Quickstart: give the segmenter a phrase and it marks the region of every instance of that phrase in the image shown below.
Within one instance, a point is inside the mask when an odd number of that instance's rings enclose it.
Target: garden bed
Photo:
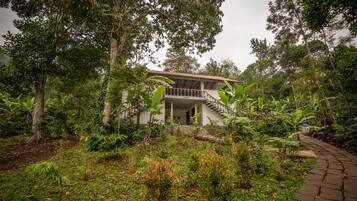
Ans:
[[[88,152],[85,145],[78,146],[68,149],[61,150],[49,160],[58,165],[59,172],[65,177],[62,200],[145,200],[146,188],[142,181],[142,175],[146,168],[149,161],[154,160],[166,160],[171,164],[174,174],[174,181],[169,200],[207,200],[206,196],[192,178],[190,171],[191,155],[198,152],[207,153],[212,150],[225,158],[230,166],[229,171],[234,171],[231,154],[231,147],[197,140],[191,137],[179,136],[166,136],[168,137],[154,139],[150,146],[143,146],[139,145],[123,148],[119,153],[105,152]],[[232,182],[234,186],[232,193],[233,200],[293,200],[295,194],[303,183],[303,175],[314,166],[314,159],[304,159],[298,158],[289,161],[289,165],[284,169],[284,179],[278,181],[272,167],[262,175],[254,175],[251,189],[241,189],[236,186],[233,178]],[[36,177],[32,177],[24,168],[0,172],[0,187],[2,191],[0,195],[0,200],[44,200],[49,199],[58,200],[60,187],[53,182]]]

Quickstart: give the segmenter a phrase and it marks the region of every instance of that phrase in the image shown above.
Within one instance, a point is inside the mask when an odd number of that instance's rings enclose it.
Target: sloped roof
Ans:
[[[186,78],[190,78],[201,79],[219,81],[236,82],[240,82],[240,81],[232,79],[222,77],[218,76],[216,76],[197,74],[185,73],[173,72],[163,71],[149,70],[149,74],[159,75],[164,76],[179,77]]]

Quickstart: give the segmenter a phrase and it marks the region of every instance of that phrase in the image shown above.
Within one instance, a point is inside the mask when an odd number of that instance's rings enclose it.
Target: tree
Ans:
[[[196,73],[198,70],[200,66],[196,58],[192,57],[193,56],[186,55],[182,52],[178,53],[168,53],[168,58],[164,61],[163,65],[164,67],[164,71],[176,72],[187,73]]]
[[[289,34],[291,38],[297,42],[301,39],[303,42],[303,46],[307,51],[305,62],[309,63],[310,73],[311,78],[314,82],[321,97],[325,104],[330,121],[336,123],[336,115],[332,108],[331,103],[326,94],[326,92],[320,81],[320,75],[317,70],[318,66],[319,66],[318,62],[314,57],[313,50],[310,45],[310,40],[313,33],[309,28],[303,18],[302,10],[303,10],[302,4],[300,0],[276,0],[273,2],[269,2],[269,9],[271,14],[267,17],[267,29],[272,31],[277,34],[277,37],[284,35]]]
[[[144,53],[151,53],[150,44],[154,44],[156,48],[161,48],[166,42],[170,47],[170,49],[175,51],[180,50],[202,53],[207,51],[213,48],[215,41],[214,37],[222,30],[221,24],[221,17],[224,15],[220,9],[223,0],[203,1],[189,1],[191,0],[177,1],[166,0],[162,1],[150,0],[129,1],[113,0],[95,0],[91,6],[92,14],[105,28],[110,44],[110,66],[108,70],[107,91],[104,107],[103,116],[103,125],[108,126],[111,120],[112,104],[110,100],[112,95],[109,91],[112,79],[111,74],[118,63],[126,64],[128,60],[132,59],[141,60],[146,54]]]
[[[14,67],[21,77],[23,79],[33,83],[35,90],[35,105],[32,120],[32,131],[33,135],[28,142],[33,142],[38,141],[43,135],[42,126],[44,115],[45,93],[46,82],[49,77],[69,74],[76,66],[66,64],[65,60],[74,50],[79,51],[83,48],[82,44],[86,44],[87,47],[91,47],[90,38],[83,33],[80,13],[82,7],[85,2],[59,1],[44,0],[40,1],[12,0],[1,0],[0,7],[10,8],[17,13],[20,19],[15,21],[15,25],[21,32],[17,34],[8,33],[5,37],[5,53],[11,57],[10,65]]]
[[[237,79],[240,73],[240,71],[236,64],[230,59],[228,58],[224,59],[220,62],[218,62],[210,58],[210,61],[205,65],[204,69],[202,69],[200,73],[209,75],[227,77],[225,78],[230,78]]]
[[[350,0],[346,1],[342,0],[302,0],[303,8],[303,15],[310,29],[314,31],[320,31],[327,27],[332,23],[336,25],[341,24],[346,26],[337,26],[338,29],[343,29],[347,26],[349,28],[353,35],[357,36],[357,5],[355,1]]]
[[[149,76],[146,68],[140,67],[132,70],[136,73],[131,74],[131,80],[126,87],[128,91],[127,102],[132,108],[136,113],[136,122],[138,126],[140,123],[140,118],[141,112],[146,110],[151,103],[151,99],[150,99],[152,91],[157,87],[163,86],[170,87],[174,82],[166,77],[160,76]]]

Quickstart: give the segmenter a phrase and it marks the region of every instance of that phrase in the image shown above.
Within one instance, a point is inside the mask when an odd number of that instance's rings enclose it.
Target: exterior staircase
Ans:
[[[204,101],[203,101],[207,106],[208,107],[213,111],[214,111],[222,117],[224,117],[224,115],[223,114],[228,112],[226,107],[218,100],[214,97],[205,91],[202,91],[202,98],[204,98]]]
[[[217,99],[208,93],[207,91],[194,89],[178,88],[167,88],[165,93],[167,97],[168,96],[176,96],[196,98],[203,100],[204,104],[206,104],[211,110],[216,112],[217,113],[222,117],[224,117],[224,115],[223,114],[227,112],[227,108]]]

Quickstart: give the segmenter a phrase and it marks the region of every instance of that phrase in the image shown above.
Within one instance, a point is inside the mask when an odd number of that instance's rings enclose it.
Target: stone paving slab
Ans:
[[[305,177],[305,182],[296,195],[296,200],[301,201],[357,201],[357,157],[354,155],[329,144],[305,135],[300,135],[300,140],[310,149],[316,154],[317,158],[315,166]]]

